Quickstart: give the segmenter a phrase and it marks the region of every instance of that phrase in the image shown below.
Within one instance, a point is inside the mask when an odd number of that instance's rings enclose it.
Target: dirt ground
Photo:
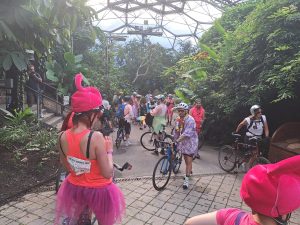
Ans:
[[[0,205],[1,205],[17,196],[22,194],[41,183],[48,182],[55,177],[59,163],[58,160],[58,154],[54,152],[49,153],[44,151],[31,151],[25,150],[22,152],[18,151],[9,151],[6,149],[0,147]]]

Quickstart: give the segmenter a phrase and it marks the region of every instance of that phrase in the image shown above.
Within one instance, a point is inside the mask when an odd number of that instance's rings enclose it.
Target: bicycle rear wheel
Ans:
[[[167,156],[163,156],[163,157],[159,159],[154,168],[152,179],[153,187],[158,191],[162,190],[165,188],[169,181],[171,174],[171,163]]]
[[[260,156],[258,157],[256,157],[249,166],[249,168],[251,168],[257,165],[263,164],[267,164],[271,163],[267,158]]]
[[[150,151],[154,151],[155,149],[154,140],[154,136],[152,132],[148,131],[143,134],[142,135],[140,139],[140,142],[143,147],[147,150]]]
[[[181,167],[182,157],[182,153],[181,151],[177,151],[175,155],[175,159],[173,161],[173,170],[174,174],[177,174],[179,171],[180,165]]]
[[[235,168],[237,156],[233,147],[229,145],[224,145],[226,146],[222,146],[219,152],[218,157],[218,161],[220,166],[224,171],[229,172],[233,170]]]

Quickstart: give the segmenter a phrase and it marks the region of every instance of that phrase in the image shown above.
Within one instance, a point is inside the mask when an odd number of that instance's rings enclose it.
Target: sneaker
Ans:
[[[129,145],[127,141],[125,141],[125,146],[128,147]]]
[[[42,112],[40,115],[40,118],[44,118],[44,114]]]
[[[127,141],[128,145],[131,145],[132,144],[128,139]]]
[[[160,153],[156,150],[155,150],[151,153],[157,155]]]
[[[189,177],[185,176],[184,182],[183,185],[183,189],[188,189],[189,183]]]

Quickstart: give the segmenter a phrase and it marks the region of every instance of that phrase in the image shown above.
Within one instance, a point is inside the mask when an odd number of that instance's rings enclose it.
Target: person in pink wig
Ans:
[[[112,140],[108,137],[104,138],[101,133],[91,130],[95,123],[102,115],[102,99],[101,94],[97,88],[93,87],[82,87],[83,74],[77,74],[75,77],[75,83],[77,90],[71,97],[71,101],[72,113],[70,113],[70,119],[66,121],[70,124],[66,124],[66,130],[59,135],[58,144],[60,155],[60,160],[64,167],[68,169],[70,173],[63,182],[58,192],[57,197],[55,215],[55,224],[90,224],[90,217],[86,218],[81,215],[90,215],[94,213],[100,225],[112,225],[120,221],[125,212],[125,202],[123,194],[119,188],[112,181],[113,172],[112,145]]]
[[[205,214],[196,216],[189,219],[185,222],[185,225],[284,225],[288,224],[292,212],[300,207],[300,156],[295,156],[274,164],[258,165],[249,170],[243,178],[240,191],[240,195],[244,202],[251,208],[252,212],[250,213],[234,208],[228,208]]]

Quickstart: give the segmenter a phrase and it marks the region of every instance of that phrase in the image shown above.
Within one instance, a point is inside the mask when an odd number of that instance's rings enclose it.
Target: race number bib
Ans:
[[[78,175],[85,173],[90,173],[91,163],[91,162],[87,160],[83,160],[75,157],[69,156],[68,155],[67,160],[71,168],[77,176]]]

